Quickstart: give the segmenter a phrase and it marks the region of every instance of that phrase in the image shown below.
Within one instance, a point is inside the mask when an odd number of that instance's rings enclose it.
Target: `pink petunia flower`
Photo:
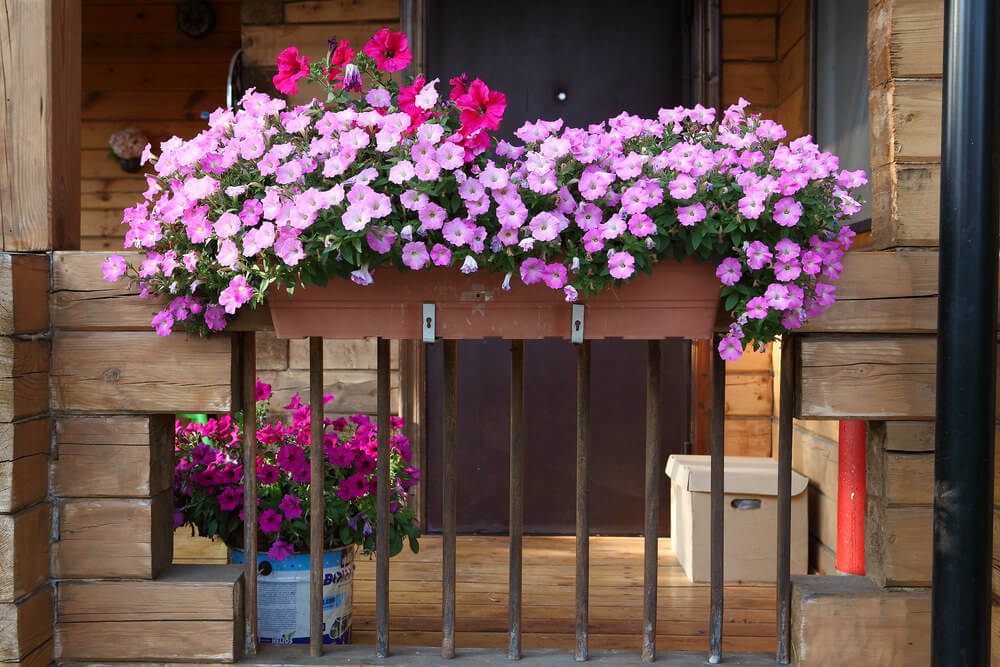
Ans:
[[[117,281],[126,271],[127,266],[124,258],[118,255],[110,255],[102,265],[103,274],[106,281],[113,282]]]
[[[435,266],[446,266],[450,264],[451,260],[451,250],[445,246],[437,242],[430,251],[430,256],[431,260]]]
[[[741,358],[743,351],[742,346],[737,338],[729,336],[722,339],[718,347],[718,351],[721,358],[726,361],[736,361]]]
[[[767,245],[759,241],[752,241],[747,249],[747,263],[750,268],[754,270],[759,270],[765,266],[771,261],[773,256]]]
[[[423,268],[429,260],[429,254],[425,243],[418,241],[414,241],[406,244],[402,250],[402,260],[405,265],[412,270],[419,270]]]
[[[717,278],[725,285],[732,285],[739,281],[742,276],[741,265],[738,259],[730,257],[723,260],[717,268],[716,273]]]
[[[481,130],[486,129],[494,130],[498,129],[506,107],[506,96],[502,92],[490,90],[482,80],[477,78],[470,85],[467,92],[455,101],[456,107],[461,111],[460,118],[462,125],[462,134],[468,137]]]
[[[677,211],[679,220],[682,226],[692,226],[706,217],[706,210],[704,206],[700,201],[690,205],[678,207]]]
[[[802,205],[794,200],[792,197],[785,197],[776,202],[773,217],[776,223],[782,226],[789,227],[793,226],[797,223],[803,212]]]
[[[621,251],[614,254],[608,261],[611,276],[617,279],[626,279],[633,275],[635,271],[634,264],[634,258],[628,251]]]

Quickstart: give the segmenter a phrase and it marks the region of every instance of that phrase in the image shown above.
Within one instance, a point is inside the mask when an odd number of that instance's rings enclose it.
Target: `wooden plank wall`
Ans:
[[[742,96],[751,102],[753,110],[784,124],[790,140],[810,132],[807,18],[808,0],[722,0],[722,106],[734,103]]]
[[[48,500],[48,469],[51,446],[51,423],[48,413],[48,395],[47,382],[50,346],[42,335],[50,326],[45,300],[49,274],[48,255],[0,253],[0,663],[49,664],[52,654],[53,597],[49,582],[49,562],[51,506]]]
[[[195,40],[178,31],[176,20],[177,2],[162,0],[83,0],[82,116],[81,139],[81,249],[120,251],[125,229],[121,226],[122,210],[140,200],[146,185],[141,174],[127,174],[110,154],[109,135],[133,124],[146,134],[154,146],[173,135],[190,138],[206,125],[200,114],[224,105],[226,80],[230,58],[240,47],[240,0],[211,0],[217,17],[214,32]]]

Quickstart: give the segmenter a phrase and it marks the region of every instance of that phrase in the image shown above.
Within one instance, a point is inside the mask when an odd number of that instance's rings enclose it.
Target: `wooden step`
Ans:
[[[213,565],[174,565],[154,580],[138,581],[67,581],[58,583],[58,601],[56,613],[55,654],[58,660],[209,660],[232,662],[238,658],[243,648],[242,572],[241,566]]]
[[[793,664],[803,667],[843,665],[879,665],[883,667],[922,665],[930,664],[930,641],[931,601],[929,588],[882,590],[865,576],[809,576],[792,576],[791,645]]]

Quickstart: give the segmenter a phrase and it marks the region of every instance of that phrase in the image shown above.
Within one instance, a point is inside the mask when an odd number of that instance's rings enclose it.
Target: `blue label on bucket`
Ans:
[[[306,554],[294,555],[280,562],[270,560],[266,554],[258,554],[258,634],[260,643],[285,644],[309,644],[309,600],[310,556]],[[324,552],[323,603],[323,644],[350,644],[351,634],[352,582],[353,578],[355,546]],[[230,561],[241,565],[245,559],[242,550],[231,549]]]

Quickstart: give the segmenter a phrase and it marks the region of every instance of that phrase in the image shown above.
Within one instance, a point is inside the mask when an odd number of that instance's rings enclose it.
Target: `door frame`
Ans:
[[[720,0],[691,0],[693,34],[692,39],[691,85],[692,101],[718,108],[721,98],[721,21]],[[427,457],[426,388],[426,346],[421,340],[400,341],[400,375],[401,409],[407,425],[414,465],[421,471],[426,470]],[[692,369],[691,376],[691,438],[693,451],[697,452],[699,443],[708,443],[707,403],[702,404],[701,397],[710,398],[710,376],[702,371],[696,359],[711,353],[711,341],[693,341],[691,351]],[[410,64],[402,73],[407,77],[415,77],[426,72],[427,0],[400,0],[400,28],[407,36],[413,57]],[[410,504],[421,527],[427,524],[427,499],[424,484],[418,484],[410,491]]]

